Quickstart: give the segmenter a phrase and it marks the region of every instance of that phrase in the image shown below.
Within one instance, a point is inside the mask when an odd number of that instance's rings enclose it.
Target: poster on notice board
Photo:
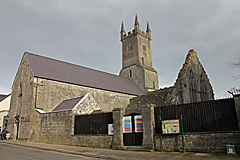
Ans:
[[[180,133],[179,120],[180,119],[176,119],[172,120],[163,120],[162,123],[162,134],[178,134]]]
[[[123,133],[132,133],[132,127],[131,116],[127,116],[123,117]]]
[[[134,116],[135,122],[135,132],[143,132],[143,126],[142,115],[136,115]]]

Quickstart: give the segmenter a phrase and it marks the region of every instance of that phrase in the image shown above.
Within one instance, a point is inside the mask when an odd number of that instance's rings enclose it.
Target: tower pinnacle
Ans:
[[[147,20],[147,27],[146,32],[149,33],[151,32],[149,25],[149,22]]]
[[[149,22],[147,21],[146,35],[147,35],[150,40],[151,38],[151,31],[149,26]]]
[[[125,35],[126,35],[123,22],[122,23],[121,30],[120,34],[121,32],[121,42],[123,40]]]
[[[140,25],[138,21],[138,18],[136,13],[135,21],[135,25],[134,23],[135,29],[137,29],[138,30]]]
[[[125,33],[124,25],[122,21],[121,32],[121,33]]]

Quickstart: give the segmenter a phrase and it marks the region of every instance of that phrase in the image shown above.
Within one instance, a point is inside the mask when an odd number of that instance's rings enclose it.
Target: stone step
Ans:
[[[142,146],[124,146],[124,150],[129,151],[138,151],[147,152],[151,152],[154,150],[142,148]]]

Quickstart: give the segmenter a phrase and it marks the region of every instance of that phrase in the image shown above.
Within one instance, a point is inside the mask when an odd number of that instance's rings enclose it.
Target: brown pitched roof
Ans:
[[[52,110],[52,112],[66,110],[72,110],[74,107],[83,97],[77,97],[79,98],[75,98],[62,101],[57,107]]]
[[[67,83],[79,85],[94,88],[106,90],[123,93],[133,95],[142,95],[143,93],[138,86],[129,79],[111,74],[91,69],[73,64],[45,57],[30,53],[26,52],[25,53],[33,73],[34,77],[45,78],[45,79],[54,80]]]

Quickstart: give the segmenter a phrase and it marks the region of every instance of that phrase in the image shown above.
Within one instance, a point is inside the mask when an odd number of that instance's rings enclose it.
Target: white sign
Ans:
[[[108,135],[114,135],[114,129],[113,124],[108,124]]]

